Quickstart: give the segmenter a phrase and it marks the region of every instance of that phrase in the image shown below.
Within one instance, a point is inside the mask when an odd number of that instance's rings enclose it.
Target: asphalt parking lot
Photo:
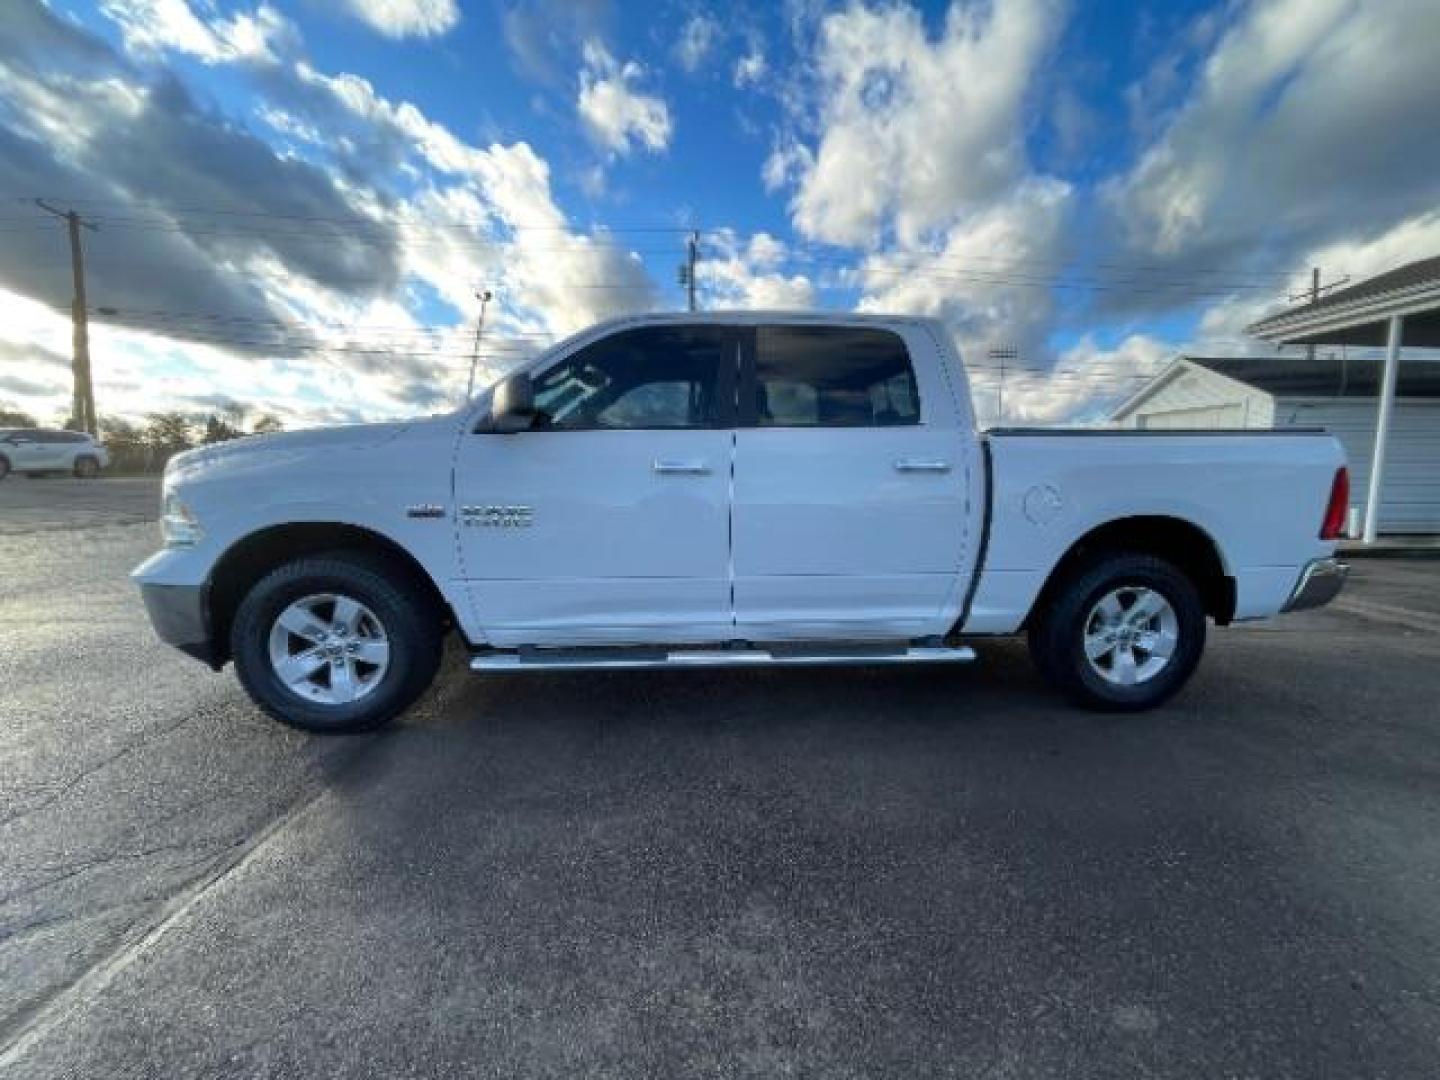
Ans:
[[[156,520],[161,481],[155,477],[107,477],[101,480],[48,477],[31,479],[19,474],[13,474],[0,483],[0,536],[120,524],[133,524]]]
[[[124,574],[155,545],[154,483],[104,480],[0,484],[0,1073],[7,1077],[240,1075],[1194,1077],[1435,1076],[1440,1041],[1440,562],[1363,561],[1342,604],[1262,625],[1218,631],[1191,687],[1161,712],[1121,719],[1072,712],[1041,687],[1017,643],[988,643],[970,668],[468,676],[456,654],[425,703],[394,729],[358,739],[310,739],[270,723],[246,702],[230,672],[219,676],[154,642]]]

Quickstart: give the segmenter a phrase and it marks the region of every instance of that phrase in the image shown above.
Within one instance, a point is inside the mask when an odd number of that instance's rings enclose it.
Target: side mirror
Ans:
[[[490,414],[483,429],[493,433],[513,433],[530,429],[535,416],[534,389],[532,380],[528,373],[520,372],[506,377],[497,384],[492,394]]]

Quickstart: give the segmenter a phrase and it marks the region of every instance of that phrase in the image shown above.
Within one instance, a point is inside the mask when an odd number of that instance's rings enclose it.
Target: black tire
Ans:
[[[6,479],[11,471],[11,465],[8,458],[0,454],[0,481]]]
[[[1173,564],[1153,556],[1119,552],[1102,555],[1080,566],[1049,591],[1028,630],[1031,655],[1044,678],[1078,705],[1099,711],[1134,712],[1158,706],[1178,691],[1191,676],[1203,651],[1206,633],[1206,619],[1199,592],[1191,579]],[[1174,612],[1178,639],[1168,663],[1151,678],[1129,685],[1116,684],[1097,671],[1085,654],[1085,634],[1093,609],[1109,592],[1134,588],[1149,589],[1161,594]]]
[[[338,551],[299,558],[272,571],[253,586],[242,600],[231,624],[231,649],[239,679],[252,700],[270,716],[290,726],[311,732],[331,734],[362,732],[379,727],[403,712],[423,694],[433,680],[441,660],[443,627],[441,615],[423,583],[386,560],[361,552]],[[372,690],[351,703],[327,704],[307,700],[284,684],[270,662],[269,643],[271,630],[281,613],[295,601],[316,593],[334,593],[353,598],[371,610],[383,628],[390,645],[388,666]]]
[[[73,465],[73,474],[76,478],[89,479],[98,476],[100,469],[99,460],[92,456],[85,455],[77,458]]]

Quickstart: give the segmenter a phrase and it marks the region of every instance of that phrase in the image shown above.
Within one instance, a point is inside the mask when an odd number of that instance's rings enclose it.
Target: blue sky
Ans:
[[[389,416],[453,405],[462,383],[479,287],[495,291],[484,367],[491,372],[600,316],[683,302],[674,276],[689,228],[699,232],[704,306],[871,308],[944,318],[974,368],[977,406],[989,420],[999,374],[988,350],[1009,344],[1007,420],[1093,419],[1180,351],[1251,352],[1242,328],[1304,285],[1313,264],[1329,279],[1377,272],[1440,249],[1440,150],[1427,131],[1440,83],[1429,45],[1440,37],[1440,5],[1338,0],[1097,5],[1051,0],[936,3],[706,3],[701,0],[12,0],[0,31],[0,401],[55,420],[68,397],[68,267],[60,229],[32,204],[36,196],[79,209],[101,227],[87,236],[100,410],[136,418],[167,406],[198,411],[238,402],[302,425]]]

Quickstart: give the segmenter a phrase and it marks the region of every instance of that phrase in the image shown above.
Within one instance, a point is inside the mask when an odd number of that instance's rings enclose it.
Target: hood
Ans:
[[[360,424],[249,436],[205,446],[178,454],[167,463],[165,474],[167,480],[192,477],[222,466],[241,465],[262,461],[268,463],[306,456],[318,451],[370,448],[392,440],[414,425],[417,420],[392,423]]]

